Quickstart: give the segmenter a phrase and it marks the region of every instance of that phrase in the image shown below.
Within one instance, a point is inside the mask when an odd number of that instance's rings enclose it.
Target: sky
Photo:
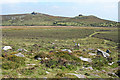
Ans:
[[[80,14],[87,15],[85,16],[89,15],[93,15],[96,16],[100,18],[114,21],[118,21],[118,1],[120,0],[1,0],[0,3],[1,9],[2,7],[0,14],[0,15],[15,14],[19,14],[30,13],[34,11],[37,12],[41,13],[48,14],[52,15],[57,16],[72,17],[77,16]]]

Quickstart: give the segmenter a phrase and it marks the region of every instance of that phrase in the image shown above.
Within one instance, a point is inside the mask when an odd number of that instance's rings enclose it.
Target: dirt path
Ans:
[[[91,37],[96,34],[101,33],[109,33],[107,32],[95,32],[92,34],[88,36]]]

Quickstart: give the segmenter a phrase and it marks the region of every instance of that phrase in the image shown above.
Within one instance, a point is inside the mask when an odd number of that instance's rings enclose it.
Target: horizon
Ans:
[[[66,2],[62,0],[63,1],[57,2],[58,1],[53,2],[54,0],[50,1],[52,2],[47,1],[43,1],[45,2],[38,0],[35,1],[37,2],[32,1],[34,0],[26,1],[26,2],[18,0],[14,0],[13,2],[6,2],[5,4],[4,0],[1,4],[2,8],[2,11],[0,15],[6,15],[17,14],[21,14],[30,13],[34,11],[34,12],[38,12],[41,13],[55,16],[68,17],[74,17],[79,15],[80,14],[87,16],[92,15],[99,17],[99,18],[109,20],[118,22],[118,4],[117,0],[104,1],[91,0],[88,3],[87,1],[89,0],[81,1],[81,0],[77,2],[76,0],[75,1],[71,0],[71,2],[67,1]],[[5,0],[7,1],[9,0]],[[99,1],[99,5],[98,3]]]

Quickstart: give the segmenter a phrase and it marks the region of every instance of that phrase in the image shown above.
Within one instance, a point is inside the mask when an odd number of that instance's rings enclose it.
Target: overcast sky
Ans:
[[[71,17],[77,16],[78,14],[89,15],[94,15],[99,17],[105,19],[116,21],[118,21],[118,1],[120,0],[4,0],[0,1],[0,3],[1,7],[2,5],[2,10],[1,14],[16,14],[31,13],[33,11],[34,11],[47,14],[58,16],[62,16]]]

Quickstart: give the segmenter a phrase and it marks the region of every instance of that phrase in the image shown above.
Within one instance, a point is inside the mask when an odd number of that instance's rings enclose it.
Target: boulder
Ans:
[[[82,56],[80,57],[79,57],[82,61],[91,62],[93,61],[89,58],[83,58]]]
[[[110,56],[109,54],[99,49],[97,51],[97,55],[101,55],[106,58]]]
[[[15,54],[16,56],[21,57],[26,57],[21,53],[17,53],[19,54]]]
[[[2,49],[6,51],[12,49],[12,47],[10,46],[4,46]]]

